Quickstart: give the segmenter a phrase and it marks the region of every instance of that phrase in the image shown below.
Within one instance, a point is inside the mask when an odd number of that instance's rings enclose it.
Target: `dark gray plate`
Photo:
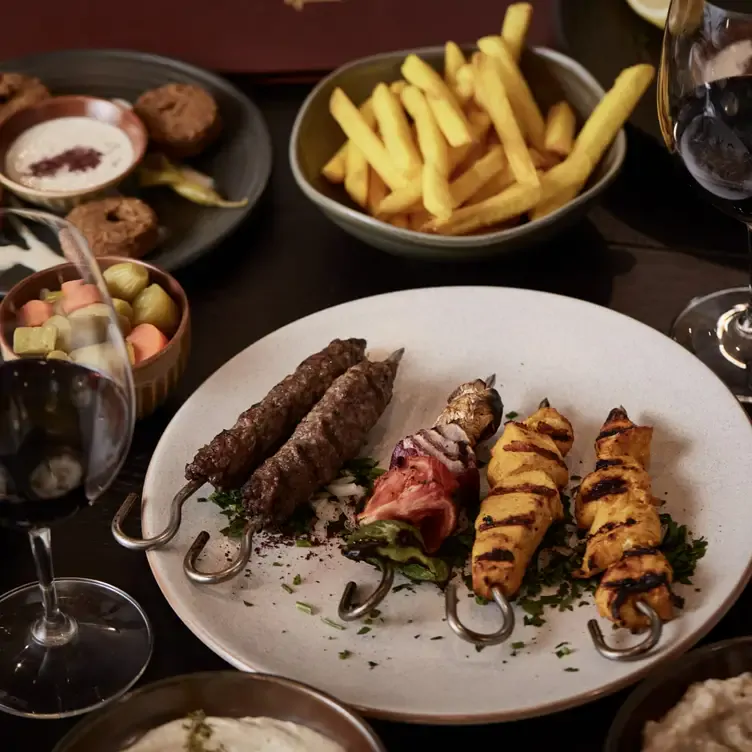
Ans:
[[[663,32],[637,15],[624,0],[559,0],[557,9],[560,41],[564,50],[589,70],[605,89],[609,89],[618,73],[625,68],[640,63],[649,63],[658,68],[660,61]],[[663,143],[657,117],[655,82],[649,91],[644,95],[630,119],[631,124]]]
[[[122,98],[132,102],[145,90],[171,82],[196,84],[211,92],[218,102],[224,126],[222,136],[207,152],[190,161],[190,165],[214,178],[221,193],[233,199],[248,197],[248,206],[238,209],[222,209],[201,207],[185,200],[165,188],[155,188],[140,194],[156,211],[169,236],[147,260],[171,272],[196,259],[217,244],[243,221],[261,196],[270,175],[272,154],[269,134],[260,111],[244,94],[223,78],[186,63],[150,54],[120,50],[72,50],[35,55],[0,62],[0,70],[24,73],[39,77],[54,94],[82,94],[110,98]],[[0,274],[0,296],[24,275],[23,269],[16,268]]]

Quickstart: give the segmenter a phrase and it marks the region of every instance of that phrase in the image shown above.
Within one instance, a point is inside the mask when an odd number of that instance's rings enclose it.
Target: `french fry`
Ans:
[[[585,150],[595,166],[598,163],[629,117],[652,81],[656,71],[650,64],[638,64],[622,71],[616,78],[612,87],[595,107],[575,140],[573,151]]]
[[[528,149],[532,161],[536,169],[545,171],[550,169],[556,165],[561,161],[557,156],[550,152],[540,152],[532,147]]]
[[[523,133],[534,147],[540,150],[545,149],[545,121],[528,85],[517,64],[502,38],[498,36],[486,36],[477,41],[480,50],[495,61],[508,98]]]
[[[449,187],[446,176],[439,173],[434,164],[427,162],[423,165],[422,188],[423,204],[426,210],[439,219],[446,220],[451,216],[453,207],[452,194]]]
[[[409,228],[419,232],[423,225],[430,221],[432,218],[429,212],[423,210],[419,210],[408,215]]]
[[[575,115],[570,105],[565,101],[560,101],[552,106],[549,110],[547,116],[544,143],[545,150],[563,157],[567,157],[573,147],[576,124]]]
[[[428,95],[429,104],[432,108],[437,121],[448,143],[453,146],[458,146],[473,140],[469,123],[455,96],[438,73],[416,55],[410,53],[405,60],[401,68],[402,75],[410,83],[416,86]]]
[[[455,93],[459,101],[463,104],[470,103],[474,94],[473,73],[472,64],[466,63],[460,67],[457,71],[455,79]]]
[[[344,186],[346,191],[353,201],[363,208],[367,206],[369,175],[369,168],[368,163],[362,151],[354,144],[350,144],[346,152],[346,172],[344,182]]]
[[[367,161],[392,191],[403,187],[408,181],[407,177],[394,163],[387,149],[348,97],[339,87],[332,92],[329,105],[331,114],[351,141],[362,151]]]
[[[576,139],[572,151],[565,161],[558,166],[565,175],[564,169],[572,169],[573,164],[579,169],[577,181],[573,180],[559,186],[559,193],[554,193],[550,185],[545,191],[546,195],[531,213],[531,219],[537,219],[556,210],[570,201],[581,191],[593,170],[628,118],[652,81],[656,70],[648,64],[639,64],[626,69],[618,75],[612,87],[594,109]],[[554,170],[546,174],[548,178]]]
[[[386,84],[381,83],[376,86],[372,95],[373,107],[380,133],[387,150],[396,166],[400,168],[407,174],[415,172],[421,168],[422,161],[412,137],[411,128],[399,99]]]
[[[510,53],[515,61],[519,61],[521,54],[532,18],[533,9],[531,3],[513,3],[507,9],[503,22],[501,32],[501,36],[509,49]]]
[[[329,161],[322,169],[322,175],[333,183],[342,183],[345,178],[345,165],[347,145],[349,141],[346,141]],[[371,99],[369,98],[360,106],[359,111],[368,126],[372,129],[375,125],[375,117],[373,110]]]
[[[484,185],[496,175],[500,174],[506,166],[506,159],[502,147],[498,146],[492,148],[451,183],[449,187],[452,201],[452,209],[461,206],[469,199]]]
[[[530,219],[535,220],[547,215],[567,204],[580,193],[595,166],[585,152],[573,153],[569,157],[541,177],[541,197],[538,203],[530,213]]]
[[[388,193],[388,188],[376,171],[370,168],[368,172],[369,181],[368,182],[367,207],[370,214],[375,216],[377,207]]]
[[[398,80],[393,82],[389,85],[390,90],[398,97],[401,97],[402,92],[407,85],[408,85],[406,81],[402,80]]]
[[[500,173],[495,175],[484,185],[479,188],[465,203],[467,205],[476,204],[481,202],[498,194],[515,183],[514,177],[508,164]]]
[[[390,193],[379,203],[376,209],[376,216],[380,218],[387,218],[393,215],[412,211],[421,207],[421,200],[423,192],[422,174],[420,179],[414,179],[401,188]]]
[[[447,86],[452,90],[456,92],[457,86],[457,74],[460,68],[466,64],[466,59],[459,46],[454,41],[447,41],[445,45],[445,57],[444,76]]]
[[[404,108],[413,119],[415,124],[417,143],[425,163],[432,163],[440,175],[447,177],[450,171],[449,148],[423,93],[416,86],[408,85],[403,89],[401,99]]]
[[[476,89],[476,97],[489,115],[503,147],[515,178],[519,184],[538,187],[539,180],[520,129],[516,121],[502,81],[495,64],[487,55],[480,55],[475,69]]]
[[[479,203],[461,208],[454,212],[448,220],[432,220],[422,227],[423,231],[432,232],[444,235],[463,235],[502,222],[525,213],[534,207],[539,200],[541,192],[540,186],[533,186],[520,183],[516,183],[499,194]]]
[[[404,229],[409,229],[409,220],[408,215],[404,214],[396,214],[389,219],[390,224],[396,227]]]

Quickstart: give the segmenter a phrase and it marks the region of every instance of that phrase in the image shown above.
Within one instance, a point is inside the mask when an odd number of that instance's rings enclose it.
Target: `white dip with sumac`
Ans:
[[[726,680],[712,679],[692,685],[678,704],[660,721],[647,723],[644,730],[643,752],[752,752],[752,673],[748,672]]]
[[[135,157],[133,146],[127,134],[117,126],[88,117],[72,116],[57,118],[39,123],[22,132],[8,148],[3,169],[6,175],[15,182],[33,189],[49,192],[63,192],[85,190],[106,184],[122,175],[131,167]]]

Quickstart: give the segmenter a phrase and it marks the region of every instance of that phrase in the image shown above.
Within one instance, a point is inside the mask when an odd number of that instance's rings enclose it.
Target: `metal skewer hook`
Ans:
[[[448,583],[445,593],[445,605],[447,622],[454,633],[462,639],[477,646],[482,647],[499,644],[507,640],[515,629],[515,616],[513,608],[500,588],[495,586],[491,588],[493,599],[501,614],[502,624],[496,632],[490,633],[480,633],[470,629],[463,625],[458,616],[457,610],[458,600],[456,582]]]
[[[182,487],[172,499],[168,524],[160,534],[150,538],[141,539],[128,536],[121,527],[134,504],[139,498],[139,494],[130,493],[118,510],[111,524],[112,533],[117,542],[124,547],[136,551],[146,551],[163,546],[172,540],[178,531],[182,520],[182,508],[186,501],[203,485],[195,481],[191,481]]]
[[[247,523],[244,529],[237,555],[225,568],[212,572],[202,572],[197,567],[197,560],[210,538],[209,532],[204,531],[200,532],[185,555],[183,563],[183,568],[186,575],[193,582],[199,584],[217,584],[233,578],[242,572],[248,564],[252,553],[252,542],[253,536],[262,526],[258,521],[252,521]]]
[[[660,618],[654,609],[647,603],[643,601],[636,601],[635,608],[650,619],[649,632],[643,640],[637,644],[626,648],[617,648],[609,647],[605,640],[598,622],[594,619],[588,620],[588,628],[591,638],[598,653],[606,659],[617,661],[628,661],[641,657],[657,645],[661,638],[663,625]]]
[[[391,560],[378,558],[376,562],[378,567],[381,571],[381,579],[379,584],[373,592],[361,603],[354,606],[352,602],[357,592],[357,584],[353,581],[348,582],[341,597],[338,607],[338,617],[344,621],[354,621],[368,615],[381,603],[391,590],[395,572],[394,564]]]

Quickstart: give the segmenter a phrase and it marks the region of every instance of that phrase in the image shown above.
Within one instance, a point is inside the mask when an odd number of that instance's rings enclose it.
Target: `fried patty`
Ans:
[[[145,124],[152,142],[169,156],[184,158],[197,155],[216,139],[222,129],[217,103],[211,94],[203,88],[188,84],[171,83],[145,92],[139,97],[134,106],[134,110]]]
[[[132,258],[140,258],[155,248],[159,240],[158,218],[153,210],[139,199],[127,197],[112,197],[84,203],[76,207],[67,215],[67,219],[82,233],[95,256],[124,256]]]
[[[16,73],[0,73],[0,124],[17,112],[50,97],[50,92],[38,78]]]

